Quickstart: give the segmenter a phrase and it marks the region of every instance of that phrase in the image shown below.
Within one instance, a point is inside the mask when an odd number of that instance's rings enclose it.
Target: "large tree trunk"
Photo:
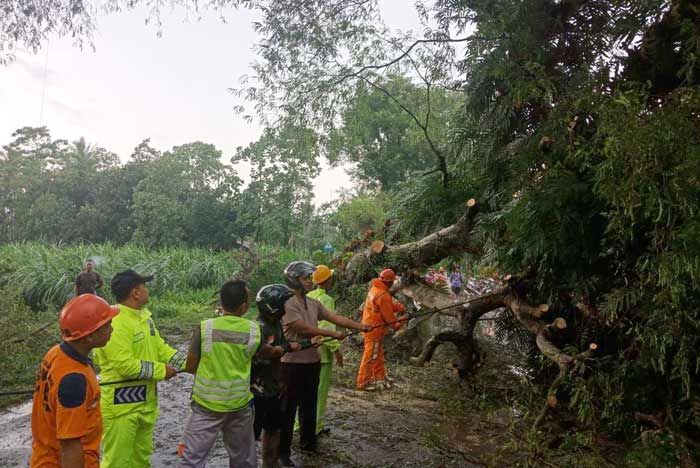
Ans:
[[[353,256],[344,267],[341,277],[342,282],[346,284],[354,284],[367,282],[376,275],[377,270],[384,268],[392,268],[398,273],[407,272],[413,269],[434,264],[446,257],[455,254],[466,252],[473,252],[477,250],[470,246],[468,238],[473,224],[473,220],[477,210],[477,201],[471,198],[465,205],[465,213],[456,223],[429,235],[417,241],[395,246],[384,245],[380,242],[364,249]]]
[[[522,325],[536,337],[536,344],[541,353],[557,365],[560,372],[549,387],[544,405],[534,423],[534,428],[541,424],[549,409],[558,406],[557,391],[562,383],[571,375],[582,371],[585,361],[591,358],[598,346],[594,343],[588,343],[585,351],[572,355],[567,354],[554,344],[557,335],[567,329],[568,325],[565,319],[561,317],[550,318],[551,324],[544,320],[550,308],[545,304],[534,307],[528,304],[518,292],[523,288],[514,284],[518,281],[513,279],[500,288],[472,299],[466,304],[454,307],[449,314],[459,318],[459,329],[439,332],[426,343],[421,354],[417,357],[411,358],[410,363],[421,366],[430,361],[437,347],[444,343],[452,343],[457,347],[458,357],[455,365],[461,379],[466,379],[479,368],[483,357],[474,336],[474,329],[479,318],[487,312],[503,307],[508,308]],[[407,296],[412,298],[430,308],[439,309],[451,305],[449,296],[421,283],[415,283],[407,286],[401,291]],[[586,315],[590,311],[580,310],[581,314]]]
[[[437,347],[444,343],[451,343],[456,346],[458,353],[457,361],[455,365],[461,380],[465,379],[479,368],[483,359],[483,355],[474,336],[474,330],[480,317],[490,311],[503,307],[506,288],[500,288],[494,291],[473,299],[470,303],[462,305],[440,312],[457,318],[459,326],[457,330],[443,331],[433,336],[424,346],[422,353],[417,357],[411,359],[412,364],[421,366],[430,361]],[[453,305],[455,301],[443,292],[419,282],[415,282],[404,287],[402,293],[429,309],[441,309]]]

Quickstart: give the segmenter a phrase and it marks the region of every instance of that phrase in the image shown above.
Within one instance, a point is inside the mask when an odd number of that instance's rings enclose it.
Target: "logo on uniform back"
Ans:
[[[141,385],[139,386],[123,387],[115,390],[114,397],[114,404],[122,404],[144,402],[146,401],[146,397],[147,389],[146,385]]]

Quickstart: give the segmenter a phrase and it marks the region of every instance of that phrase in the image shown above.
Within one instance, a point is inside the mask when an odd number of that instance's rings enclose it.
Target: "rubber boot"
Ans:
[[[280,431],[271,431],[263,430],[262,437],[262,468],[278,468],[279,466],[277,462],[278,452],[280,440]]]

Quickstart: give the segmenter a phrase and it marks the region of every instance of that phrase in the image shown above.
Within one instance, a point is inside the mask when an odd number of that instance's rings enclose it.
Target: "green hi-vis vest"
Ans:
[[[246,406],[253,397],[250,388],[250,376],[252,359],[260,344],[261,336],[259,325],[247,319],[230,315],[226,315],[201,322],[201,353],[192,391],[192,400],[205,408],[215,412],[226,412],[235,411]]]

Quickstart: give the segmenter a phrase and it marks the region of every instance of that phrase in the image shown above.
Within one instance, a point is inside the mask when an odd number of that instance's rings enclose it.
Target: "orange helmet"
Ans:
[[[109,305],[103,298],[92,294],[83,294],[72,299],[62,308],[59,318],[59,323],[63,340],[66,341],[73,341],[84,337],[92,333],[102,326],[119,313],[118,307]]]
[[[325,265],[318,265],[314,271],[312,275],[312,280],[314,284],[319,284],[323,283],[330,278],[334,274],[334,270]]]
[[[379,278],[380,280],[389,282],[389,280],[393,282],[396,278],[396,276],[395,272],[391,269],[385,269],[380,273]]]

